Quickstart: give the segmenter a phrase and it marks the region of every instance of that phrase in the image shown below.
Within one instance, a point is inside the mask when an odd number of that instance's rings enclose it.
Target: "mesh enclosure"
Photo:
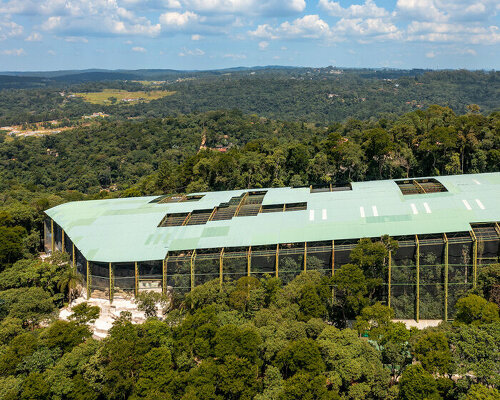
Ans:
[[[167,287],[172,289],[177,292],[181,293],[185,293],[189,291],[191,287],[191,253],[181,253],[176,255],[168,256],[166,263],[167,271]]]
[[[203,284],[211,280],[216,279],[220,279],[220,258],[221,256],[220,251],[215,251],[211,250],[213,251],[199,252],[197,250],[194,267],[195,279],[195,286]]]
[[[119,296],[122,292],[126,295],[129,295],[135,291],[135,263],[113,263],[114,278],[114,282],[115,294]]]
[[[251,257],[251,276],[258,278],[262,278],[264,275],[268,274],[275,277],[276,271],[276,246],[260,246],[252,248]]]
[[[278,275],[284,285],[285,285],[295,278],[299,274],[304,271],[304,249],[305,251],[304,243],[291,243],[287,244],[282,244],[279,246]]]
[[[55,250],[58,251],[63,251],[62,244],[62,230],[60,226],[55,223],[54,224],[54,230]]]
[[[153,260],[155,261],[150,261],[138,262],[138,267],[139,279],[162,279],[163,275],[163,265],[162,260]]]
[[[44,219],[44,249],[46,253],[49,253],[51,250],[51,223],[49,218]]]
[[[75,251],[76,261],[77,272],[83,276],[84,280],[88,279],[87,278],[87,269],[86,260],[85,258],[79,250],[75,247]]]
[[[233,280],[235,281],[242,277],[247,276],[248,272],[248,254],[246,249],[234,249],[240,251],[225,251],[223,257],[223,280]]]
[[[107,263],[90,262],[89,265],[91,276],[91,284],[92,296],[102,298],[109,298],[109,267]]]
[[[322,273],[322,274],[331,276],[332,272],[332,245],[330,241],[325,243],[320,243],[308,244],[307,250],[306,271],[316,270]]]
[[[416,265],[410,265],[396,266],[392,265],[391,271],[392,276],[391,283],[391,306],[393,309],[395,314],[395,318],[401,318],[403,319],[414,318],[415,314],[416,292]]]

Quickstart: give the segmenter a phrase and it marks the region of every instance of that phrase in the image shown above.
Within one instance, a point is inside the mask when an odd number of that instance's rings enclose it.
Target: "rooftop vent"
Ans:
[[[437,180],[433,178],[427,179],[415,179],[399,180],[395,181],[402,193],[404,195],[425,194],[443,192],[449,191]]]

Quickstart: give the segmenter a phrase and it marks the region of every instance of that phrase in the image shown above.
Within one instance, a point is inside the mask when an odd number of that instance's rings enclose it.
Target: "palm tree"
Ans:
[[[78,287],[78,286],[82,284],[83,280],[80,274],[77,273],[76,270],[70,267],[65,270],[60,279],[57,285],[58,289],[63,293],[68,292],[68,297],[69,303],[71,303]]]

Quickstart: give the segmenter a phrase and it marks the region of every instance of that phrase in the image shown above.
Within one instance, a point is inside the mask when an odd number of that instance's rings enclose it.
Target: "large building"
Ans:
[[[387,234],[399,241],[399,249],[390,255],[387,270],[384,274],[386,302],[393,307],[398,318],[444,319],[453,318],[455,301],[475,284],[479,268],[483,265],[498,262],[500,234],[500,173],[481,174],[363,182],[340,187],[333,186],[319,187],[252,189],[175,195],[72,202],[46,210],[45,243],[47,251],[63,250],[70,254],[74,265],[87,281],[87,293],[97,296],[137,295],[140,290],[186,291],[209,280],[237,279],[247,275],[258,277],[268,274],[276,275],[286,283],[305,270],[318,270],[325,274],[334,274],[336,269],[349,262],[349,254],[360,238],[378,238]]]

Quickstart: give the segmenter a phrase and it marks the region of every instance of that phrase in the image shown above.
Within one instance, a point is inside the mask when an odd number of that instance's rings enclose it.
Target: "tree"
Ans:
[[[98,319],[100,314],[100,310],[99,306],[90,306],[87,302],[83,302],[71,308],[72,314],[68,318],[73,321],[74,321],[78,324],[85,324],[94,323]]]
[[[157,292],[149,291],[140,293],[135,300],[138,305],[138,310],[144,311],[146,318],[157,318],[158,306],[160,304],[164,304],[167,302],[163,298],[162,294]]]
[[[437,400],[442,399],[438,391],[437,384],[432,375],[425,371],[419,363],[406,368],[401,377],[399,382],[400,396],[402,400]]]
[[[356,322],[354,327],[355,327],[361,335],[364,332],[369,332],[371,338],[375,340],[379,339],[385,332],[387,328],[391,323],[394,316],[394,312],[390,307],[382,305],[379,301],[373,305],[363,308],[360,315],[356,316]]]
[[[17,291],[15,298],[11,306],[11,310],[9,314],[12,317],[21,319],[26,324],[30,325],[32,329],[41,321],[48,318],[55,308],[52,300],[49,294],[41,288],[37,287],[30,287],[32,288],[13,289]]]
[[[444,332],[438,331],[429,331],[421,336],[415,344],[413,351],[416,359],[421,362],[424,369],[428,372],[432,374],[436,373],[443,374],[451,373],[453,365],[452,360],[452,355],[449,346],[448,340]]]
[[[77,271],[73,268],[68,265],[66,269],[59,280],[58,285],[59,290],[63,293],[67,293],[69,304],[76,297],[76,293],[79,285],[81,285],[83,281],[81,275],[77,273]]]
[[[337,393],[327,390],[325,377],[320,375],[316,375],[304,372],[299,372],[285,381],[283,386],[283,390],[278,398],[281,400],[333,400],[340,399]]]
[[[496,400],[500,399],[500,392],[496,389],[483,386],[485,385],[477,384],[472,385],[467,393],[465,400]]]
[[[457,310],[456,319],[457,322],[461,323],[478,325],[484,323],[490,323],[500,321],[498,306],[494,303],[489,302],[485,299],[479,296],[471,294],[458,300],[455,306]]]
[[[336,301],[340,308],[344,320],[355,318],[364,307],[369,305],[370,301],[368,297],[368,284],[362,269],[356,265],[350,264],[344,264],[334,275],[333,280],[336,296]]]
[[[315,375],[325,371],[325,365],[323,362],[318,346],[314,340],[310,339],[301,339],[291,343],[276,356],[276,364],[282,372],[284,377],[289,377],[300,371]]]

